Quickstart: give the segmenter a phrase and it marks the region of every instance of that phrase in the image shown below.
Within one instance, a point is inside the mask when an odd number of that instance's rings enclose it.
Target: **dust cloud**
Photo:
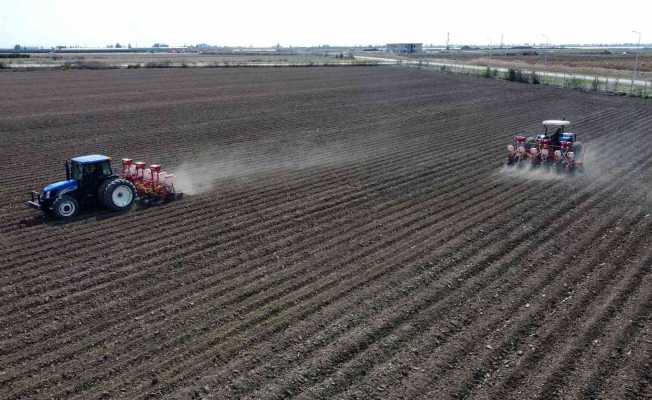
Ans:
[[[560,173],[542,168],[531,168],[529,163],[525,162],[523,168],[502,166],[496,174],[506,179],[519,179],[529,181],[558,181],[573,182],[576,188],[586,188],[588,184],[593,184],[597,187],[605,187],[609,184],[618,181],[620,190],[618,196],[619,201],[623,204],[628,204],[632,206],[638,206],[644,203],[646,207],[652,207],[652,191],[648,188],[652,187],[652,173],[649,168],[641,168],[641,156],[626,158],[619,156],[613,156],[609,151],[614,145],[607,139],[600,139],[583,143],[583,170],[574,175],[570,175],[566,173]]]
[[[180,191],[191,196],[213,190],[220,179],[243,178],[285,170],[299,170],[312,167],[337,165],[354,159],[359,160],[361,155],[355,153],[349,143],[334,142],[320,143],[319,136],[314,134],[305,134],[301,138],[260,140],[234,143],[214,148],[205,149],[192,160],[185,161],[172,171],[176,178],[175,187]]]
[[[543,168],[532,168],[528,165],[521,167],[503,165],[499,172],[500,175],[512,178],[521,178],[529,180],[548,181],[560,180],[566,178],[563,174],[551,170],[547,170]]]

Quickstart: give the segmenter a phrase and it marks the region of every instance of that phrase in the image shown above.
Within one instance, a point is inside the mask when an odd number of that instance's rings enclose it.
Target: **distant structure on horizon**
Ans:
[[[419,53],[423,51],[423,43],[388,43],[386,46],[386,51],[390,53],[403,54]]]

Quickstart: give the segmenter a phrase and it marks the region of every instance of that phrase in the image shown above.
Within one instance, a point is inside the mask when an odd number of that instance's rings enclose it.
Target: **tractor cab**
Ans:
[[[115,176],[112,170],[110,157],[102,155],[88,155],[73,158],[68,162],[66,160],[66,170],[67,180],[74,180],[78,185],[80,189],[88,194],[92,193],[94,196],[100,185],[104,180]]]
[[[558,130],[560,134],[564,132],[566,126],[570,125],[570,122],[565,120],[544,120],[542,123],[545,129],[544,134],[548,135],[552,135]]]

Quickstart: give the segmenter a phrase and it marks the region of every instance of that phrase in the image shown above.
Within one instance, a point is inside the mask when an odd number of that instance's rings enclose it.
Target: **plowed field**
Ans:
[[[0,399],[303,398],[643,399],[651,397],[652,227],[652,105],[644,101],[394,67],[351,67],[345,68],[108,70],[0,73]],[[91,152],[161,163],[178,175],[189,195],[179,202],[118,214],[89,212],[63,225],[22,206],[28,192],[63,177],[63,159]],[[541,119],[568,118],[588,151],[585,175],[562,178],[546,174],[511,174],[502,170],[506,145],[515,131],[538,131]]]

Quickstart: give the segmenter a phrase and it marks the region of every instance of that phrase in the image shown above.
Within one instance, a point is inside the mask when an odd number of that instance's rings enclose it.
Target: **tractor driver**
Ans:
[[[553,148],[559,148],[560,146],[560,136],[562,132],[562,128],[560,127],[558,127],[555,131],[550,137],[551,141],[551,146],[552,144]]]
[[[93,182],[97,182],[101,177],[101,172],[100,167],[99,169],[97,165],[91,164],[89,164],[84,166],[84,181],[88,184],[92,184]]]

